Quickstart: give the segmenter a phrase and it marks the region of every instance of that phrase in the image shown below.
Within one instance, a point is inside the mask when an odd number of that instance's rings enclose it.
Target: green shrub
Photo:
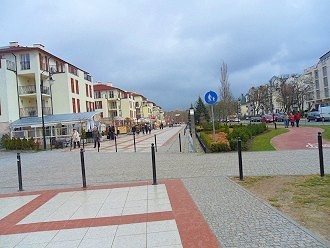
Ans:
[[[33,138],[31,138],[28,140],[24,138],[23,139],[19,138],[15,138],[10,139],[9,135],[3,135],[2,140],[3,147],[8,150],[26,150],[37,149],[38,147],[36,143]]]
[[[226,152],[231,151],[231,149],[228,143],[212,142],[210,147],[209,147],[212,152]]]

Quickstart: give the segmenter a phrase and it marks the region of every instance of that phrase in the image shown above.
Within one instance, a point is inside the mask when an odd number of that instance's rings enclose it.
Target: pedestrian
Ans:
[[[146,135],[147,134],[148,134],[149,129],[148,124],[145,124],[144,127]]]
[[[151,123],[148,127],[149,134],[151,134]]]
[[[115,127],[113,126],[111,126],[110,129],[110,139],[113,140],[114,140],[115,131]]]
[[[289,117],[290,123],[292,128],[293,127],[294,127],[295,120],[294,113],[291,113]]]
[[[76,129],[74,127],[72,136],[71,138],[73,143],[74,149],[75,149],[78,144],[79,149],[80,147],[80,135]]]
[[[135,135],[136,131],[136,126],[134,126],[133,125],[132,130],[133,135]]]
[[[294,118],[296,123],[296,127],[299,127],[299,122],[301,118],[301,116],[298,110],[294,115]]]
[[[99,148],[100,146],[100,140],[101,136],[100,132],[99,132],[97,127],[94,127],[92,132],[92,136],[94,141],[94,148],[96,148],[96,144],[97,144]]]
[[[144,125],[141,125],[141,129],[143,134],[145,134],[145,129]]]
[[[285,127],[286,128],[288,128],[289,124],[289,117],[287,113],[284,113],[283,119]]]

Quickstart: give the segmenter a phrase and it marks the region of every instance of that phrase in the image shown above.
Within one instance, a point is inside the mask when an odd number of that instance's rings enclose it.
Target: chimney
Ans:
[[[37,48],[44,49],[45,46],[43,44],[39,43],[35,43],[34,42],[33,47]]]
[[[19,46],[18,42],[14,41],[15,42],[9,42],[9,46],[12,47],[18,47]]]

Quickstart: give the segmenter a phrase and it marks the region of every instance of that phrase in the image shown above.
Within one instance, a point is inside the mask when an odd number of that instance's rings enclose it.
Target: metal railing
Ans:
[[[19,86],[19,93],[20,95],[25,94],[35,94],[36,92],[36,86],[34,85],[29,85],[27,86]]]
[[[38,112],[36,107],[28,107],[24,108],[20,108],[20,116],[23,117],[30,117],[37,116]]]

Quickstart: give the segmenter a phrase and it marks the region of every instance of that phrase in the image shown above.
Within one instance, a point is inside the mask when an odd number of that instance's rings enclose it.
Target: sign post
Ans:
[[[211,105],[212,122],[213,130],[213,140],[215,143],[216,139],[215,134],[214,117],[214,113],[213,106],[217,101],[218,97],[216,93],[212,91],[210,91],[205,94],[205,102]]]

